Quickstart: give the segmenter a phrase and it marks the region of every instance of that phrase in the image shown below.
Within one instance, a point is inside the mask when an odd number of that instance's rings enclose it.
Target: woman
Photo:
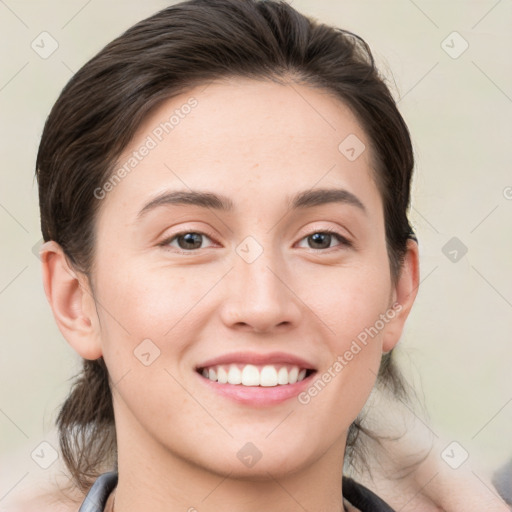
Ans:
[[[401,396],[403,389],[391,355],[414,301],[418,285],[418,248],[407,219],[413,156],[407,128],[376,68],[368,46],[355,35],[310,21],[285,3],[227,0],[195,1],[174,5],[136,25],[106,47],[74,76],[58,99],[46,123],[37,159],[43,244],[42,257],[45,290],[61,333],[84,360],[84,368],[58,418],[63,456],[78,487],[87,494],[80,511],[239,510],[392,510],[383,500],[341,473],[357,450],[358,416],[376,382]]]

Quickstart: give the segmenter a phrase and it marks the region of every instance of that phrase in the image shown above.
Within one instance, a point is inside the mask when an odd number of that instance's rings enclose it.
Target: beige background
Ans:
[[[512,104],[512,2],[491,0],[467,1],[398,0],[380,1],[294,0],[293,5],[304,13],[355,32],[367,39],[400,101],[399,105],[413,135],[417,164],[411,216],[421,242],[423,283],[401,346],[405,365],[421,376],[423,394],[436,435],[457,441],[489,472],[512,455],[512,269],[512,168],[510,160]],[[163,1],[49,0],[0,0],[0,133],[1,155],[0,220],[2,244],[0,274],[1,355],[0,422],[0,510],[3,496],[35,479],[46,477],[59,466],[44,471],[30,456],[44,440],[56,446],[52,423],[77,365],[77,359],[57,329],[43,293],[39,261],[32,251],[41,238],[34,168],[35,156],[44,121],[59,93],[72,74],[108,42],[132,24],[169,4]],[[51,56],[43,60],[30,46],[42,31],[50,33],[60,46]],[[443,252],[443,247],[454,236],[467,246],[468,253],[454,263]],[[454,59],[467,42],[467,50]]]

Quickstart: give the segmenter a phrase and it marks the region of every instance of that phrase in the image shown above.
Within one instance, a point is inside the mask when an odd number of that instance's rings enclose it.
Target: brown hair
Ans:
[[[200,84],[224,77],[240,77],[298,82],[328,91],[352,109],[371,141],[375,178],[383,200],[386,238],[392,278],[397,279],[411,231],[407,217],[413,161],[413,153],[408,129],[384,81],[378,73],[369,47],[361,38],[349,32],[319,23],[302,15],[285,2],[259,0],[189,0],[169,7],[138,23],[110,43],[80,69],[63,89],[45,124],[36,163],[43,239],[59,242],[74,269],[90,277],[94,269],[95,218],[100,202],[93,192],[110,177],[118,158],[149,111],[161,102]],[[109,375],[101,357],[94,361],[84,360],[83,368],[57,418],[63,456],[74,480],[81,490],[86,490],[102,469],[116,464],[116,441]],[[383,357],[378,381],[390,383],[395,393],[404,396],[404,387],[389,352]],[[351,453],[361,426],[357,420],[349,432],[348,448]]]

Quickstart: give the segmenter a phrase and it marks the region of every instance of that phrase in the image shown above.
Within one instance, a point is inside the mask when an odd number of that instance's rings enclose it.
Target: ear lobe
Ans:
[[[93,360],[102,356],[102,351],[99,324],[93,297],[87,277],[83,274],[76,272],[69,264],[62,248],[59,244],[53,241],[48,241],[41,246],[40,253],[42,264],[43,282],[46,296],[59,329],[67,341],[83,358]]]
[[[400,274],[393,293],[395,306],[393,308],[396,313],[395,317],[387,324],[383,339],[383,344],[382,348],[384,353],[391,351],[398,342],[401,336],[406,321],[416,297],[419,285],[419,260],[418,245],[416,241],[410,239],[407,244],[407,248]]]

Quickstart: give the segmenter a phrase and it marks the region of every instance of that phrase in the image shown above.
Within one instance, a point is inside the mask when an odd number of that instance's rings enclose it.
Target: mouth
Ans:
[[[209,391],[224,398],[252,407],[264,407],[276,405],[296,396],[310,384],[313,377],[317,372],[313,365],[299,357],[285,353],[260,354],[252,352],[241,352],[228,354],[203,362],[195,368],[196,373]]]
[[[291,364],[271,364],[261,365],[237,363],[221,364],[200,367],[196,370],[201,376],[210,381],[222,384],[239,385],[249,387],[271,387],[292,385],[302,381],[307,378],[315,372],[315,370]]]

